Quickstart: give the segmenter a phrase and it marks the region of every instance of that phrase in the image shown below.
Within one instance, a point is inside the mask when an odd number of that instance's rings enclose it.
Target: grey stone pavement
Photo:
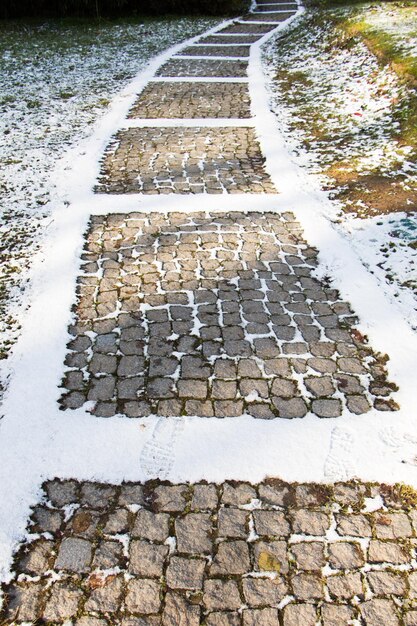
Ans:
[[[71,419],[71,410],[93,403],[91,420],[120,414],[123,418],[196,416],[202,419],[233,418],[245,414],[261,419],[301,419],[309,413],[337,421],[341,413],[363,415],[373,408],[386,412],[398,408],[391,396],[396,383],[387,379],[386,360],[355,327],[356,315],[334,287],[314,275],[319,253],[303,237],[302,229],[292,213],[256,212],[256,200],[260,194],[276,194],[251,119],[247,74],[250,46],[296,11],[292,4],[260,2],[257,10],[169,59],[138,97],[129,114],[127,127],[117,132],[104,153],[96,189],[97,195],[122,194],[179,194],[175,213],[133,212],[92,217],[87,231],[60,400],[65,419]],[[174,485],[157,480],[143,484],[107,485],[56,479],[45,482],[42,500],[34,507],[27,526],[27,538],[16,552],[10,583],[2,586],[5,602],[0,624],[92,626],[417,626],[417,494],[409,487],[350,482],[331,485],[287,484],[273,477],[257,485],[230,482]],[[183,194],[208,194],[253,193],[253,211],[221,212],[221,197],[216,200],[217,211],[186,213],[180,209]],[[217,127],[203,126],[206,118],[221,122]]]
[[[1,623],[64,624],[80,626],[326,626],[360,625],[375,626],[416,626],[417,571],[416,567],[417,494],[405,488],[355,482],[332,485],[288,484],[270,478],[258,485],[226,482],[220,485],[203,483],[174,485],[158,482],[112,486],[97,483],[53,480],[44,484],[44,499],[34,510],[30,520],[28,541],[20,547],[15,563],[16,579],[4,589],[8,601]],[[382,509],[368,513],[366,497],[381,501]]]

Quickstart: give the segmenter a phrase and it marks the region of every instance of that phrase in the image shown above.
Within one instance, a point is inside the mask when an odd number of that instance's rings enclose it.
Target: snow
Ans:
[[[112,98],[154,55],[173,43],[187,38],[218,22],[214,19],[157,19],[159,20],[102,22],[100,26],[90,21],[73,23],[50,20],[43,22],[8,22],[2,25],[0,36],[0,189],[3,196],[3,206],[0,216],[1,251],[3,256],[0,279],[2,285],[8,292],[6,305],[5,296],[0,299],[0,353],[7,350],[18,336],[21,319],[23,292],[27,285],[27,271],[36,252],[51,225],[51,210],[48,203],[58,197],[56,182],[51,174],[57,161],[71,147],[92,133],[93,124],[103,116]]]
[[[416,188],[417,182],[417,163],[410,146],[401,146],[394,138],[400,101],[408,101],[407,88],[389,67],[381,68],[373,54],[360,42],[341,48],[334,45],[334,29],[328,22],[318,26],[308,13],[297,31],[297,45],[289,37],[281,43],[277,52],[275,38],[265,47],[264,68],[269,80],[272,107],[276,111],[279,130],[283,134],[292,157],[314,177],[316,186],[328,189],[335,186],[328,180],[332,175],[327,169],[334,165],[359,173],[359,177],[373,172],[400,178],[399,186]],[[376,275],[382,288],[390,298],[395,298],[403,314],[413,328],[417,328],[417,250],[409,244],[417,239],[416,222],[414,216],[401,213],[365,218],[367,208],[360,199],[349,207],[354,213],[342,212],[342,198],[327,205],[327,216],[339,227],[341,235],[348,240],[369,270]],[[367,21],[375,10],[375,15],[391,16],[390,9],[368,9],[365,14]],[[281,85],[289,77],[294,83],[288,94],[281,91]],[[316,129],[311,122],[311,110],[320,111]],[[363,19],[362,10],[357,13]],[[346,9],[349,16],[351,9]]]
[[[323,482],[357,477],[367,480],[404,481],[417,486],[416,466],[408,448],[415,423],[413,395],[417,385],[415,366],[417,339],[397,308],[355,254],[348,239],[344,238],[327,217],[331,204],[305,170],[294,161],[274,114],[269,109],[269,99],[261,69],[261,42],[251,48],[249,81],[253,114],[268,168],[281,194],[255,198],[251,195],[217,196],[181,197],[181,210],[292,210],[303,225],[308,241],[320,249],[321,272],[329,274],[361,318],[361,331],[368,334],[373,345],[390,354],[390,377],[401,386],[398,399],[403,409],[395,414],[371,411],[363,417],[345,414],[336,420],[320,419],[311,414],[300,420],[257,420],[246,415],[229,419],[205,419],[196,417],[127,419],[118,416],[106,419],[92,417],[84,408],[65,413],[57,408],[76,280],[86,226],[91,213],[133,210],[159,211],[178,210],[178,197],[95,197],[91,190],[98,171],[98,161],[113,131],[121,126],[132,102],[160,64],[181,49],[179,45],[159,56],[117,96],[89,139],[81,142],[63,161],[56,178],[58,200],[51,207],[53,218],[42,255],[33,264],[31,279],[33,298],[10,362],[12,374],[3,405],[4,418],[0,421],[0,576],[8,580],[13,550],[23,537],[30,507],[39,499],[42,480],[56,476],[108,482],[141,481],[158,476],[174,482],[233,479],[259,481],[268,476],[280,476],[283,480]],[[301,8],[297,16],[277,27],[281,33],[302,15]]]

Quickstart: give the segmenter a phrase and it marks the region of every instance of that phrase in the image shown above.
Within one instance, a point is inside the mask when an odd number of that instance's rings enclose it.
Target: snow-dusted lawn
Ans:
[[[42,235],[50,222],[48,203],[54,196],[54,186],[51,174],[57,161],[66,151],[92,132],[92,126],[104,113],[112,97],[155,55],[168,47],[200,32],[217,23],[217,19],[172,18],[107,22],[80,21],[5,22],[0,25],[0,189],[1,201],[0,224],[0,253],[2,260],[0,271],[0,358],[5,356],[18,331],[25,273],[38,246]]]
[[[307,12],[291,35],[271,42],[265,49],[264,66],[269,79],[272,106],[277,112],[278,123],[297,161],[306,167],[335,201],[333,214],[327,217],[336,222],[358,252],[366,266],[379,277],[384,288],[400,304],[404,315],[415,328],[417,324],[417,255],[415,247],[417,239],[417,224],[414,214],[407,212],[415,208],[417,177],[417,156],[415,146],[397,140],[405,108],[414,102],[415,95],[388,66],[382,67],[375,56],[359,38],[353,38],[335,28],[333,18],[348,20],[368,20],[382,29],[386,25],[413,55],[417,22],[415,9],[373,5],[373,7],[339,9],[333,13]]]

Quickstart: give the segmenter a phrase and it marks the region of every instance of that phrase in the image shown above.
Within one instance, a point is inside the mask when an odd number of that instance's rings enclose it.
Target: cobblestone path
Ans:
[[[125,418],[162,417],[237,418],[244,414],[264,420],[312,417],[334,419],[399,408],[391,397],[396,382],[387,380],[386,358],[355,328],[356,314],[327,279],[317,279],[318,251],[309,245],[289,206],[287,212],[260,211],[256,201],[265,194],[275,199],[279,192],[269,176],[256,132],[249,91],[248,68],[251,46],[296,12],[295,3],[259,1],[255,11],[210,34],[168,59],[138,96],[121,128],[116,131],[104,153],[95,190],[97,199],[114,198],[114,209],[91,217],[86,237],[62,385],[63,419],[72,420],[71,410],[85,408],[98,421],[117,415]],[[1,624],[92,626],[417,626],[417,496],[410,488],[354,482],[331,485],[288,484],[273,477],[258,485],[239,483],[174,485],[157,480],[116,486],[57,479],[44,483],[44,497],[32,511],[27,538],[16,553],[11,582],[3,587],[5,602]],[[253,210],[226,212],[221,203],[229,194],[253,194]],[[172,195],[171,210],[146,211],[147,196]],[[133,197],[141,197],[141,209],[117,212],[119,197]],[[213,195],[213,209],[198,213],[199,194]],[[196,209],[187,213],[181,205],[185,194],[195,194]]]
[[[366,413],[372,406],[383,411],[397,408],[390,396],[396,385],[387,380],[383,356],[374,353],[354,327],[355,315],[335,290],[312,276],[318,255],[303,238],[300,226],[291,214],[235,212],[231,215],[192,213],[110,215],[91,219],[78,287],[77,322],[70,331],[74,338],[69,345],[62,408],[75,409],[92,400],[96,416],[107,417],[117,414],[138,418],[152,414],[167,416],[233,417],[245,413],[261,419],[304,417],[309,411],[326,418],[341,416],[344,409],[355,414]],[[117,132],[104,153],[96,194],[253,194],[255,211],[257,195],[278,193],[267,172],[253,123],[247,69],[251,45],[296,11],[290,3],[261,3],[256,11],[181,51],[162,66],[133,104],[124,128]]]
[[[338,626],[360,624],[371,626],[416,626],[417,573],[415,555],[417,522],[416,495],[407,490],[357,482],[338,483],[333,486],[287,484],[271,479],[257,485],[242,483],[170,485],[166,483],[128,484],[116,487],[88,482],[54,481],[45,484],[44,500],[34,509],[29,528],[29,537],[16,556],[17,581],[5,588],[8,600],[4,623],[71,624],[78,626],[199,626]]]

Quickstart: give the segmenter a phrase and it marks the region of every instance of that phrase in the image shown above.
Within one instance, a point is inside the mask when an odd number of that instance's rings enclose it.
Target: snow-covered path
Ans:
[[[416,337],[344,240],[326,219],[326,201],[290,159],[271,113],[260,64],[262,42],[294,21],[302,10],[291,3],[260,4],[249,15],[219,27],[160,56],[118,97],[97,133],[68,160],[62,175],[63,206],[58,206],[43,264],[36,269],[33,284],[35,298],[13,357],[13,371],[0,425],[1,469],[0,554],[3,577],[8,575],[13,550],[24,534],[30,507],[39,500],[42,481],[56,478],[115,483],[161,479],[177,482],[244,480],[256,483],[271,475],[287,481],[333,482],[357,479],[387,482],[403,481],[416,486],[414,407]],[[89,563],[91,548],[76,541],[68,550]],[[72,483],[70,501],[56,499],[58,508],[79,500],[79,488]],[[381,507],[380,495],[366,487],[364,493]],[[56,546],[65,569],[72,557]],[[270,529],[256,536],[283,534]],[[294,533],[312,534],[301,525]],[[262,493],[251,491],[250,503]],[[245,497],[237,505],[249,506]]]

